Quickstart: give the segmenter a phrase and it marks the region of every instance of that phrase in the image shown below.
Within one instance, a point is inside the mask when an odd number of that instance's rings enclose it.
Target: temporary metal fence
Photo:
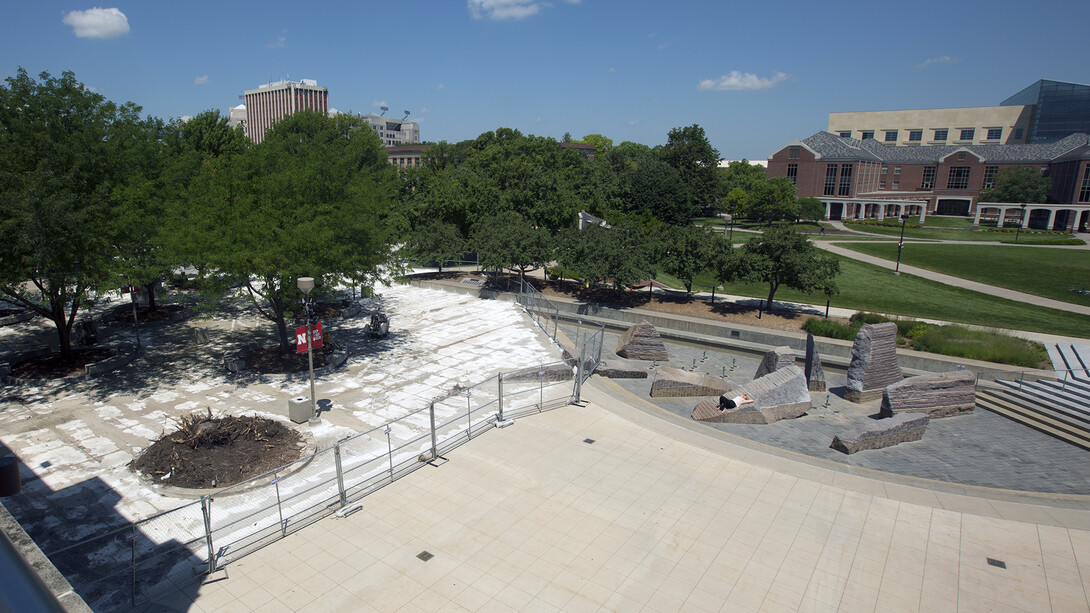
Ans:
[[[368,494],[421,467],[428,462],[508,420],[571,403],[578,399],[578,387],[583,378],[578,362],[561,361],[502,373],[469,387],[459,389],[385,425],[352,436],[290,464],[174,509],[46,554],[94,610],[111,610],[131,607],[168,587],[183,588],[201,577],[341,509],[347,508]],[[593,347],[593,333],[584,340]]]
[[[546,298],[530,283],[522,279],[519,285],[518,296],[518,303],[525,308],[527,312],[538,326],[555,341],[557,337],[557,331],[559,323],[559,308]]]

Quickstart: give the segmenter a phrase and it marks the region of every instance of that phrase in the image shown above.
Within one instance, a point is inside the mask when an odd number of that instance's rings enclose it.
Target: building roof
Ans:
[[[890,163],[919,164],[940,163],[942,159],[958,151],[971,152],[986,162],[997,163],[1046,163],[1068,155],[1083,147],[1090,151],[1090,135],[1083,133],[1073,134],[1053,143],[1002,145],[998,144],[976,145],[893,146],[885,144],[874,139],[861,140],[843,137],[823,131],[790,145],[801,145],[814,152],[816,158],[825,161],[866,161]]]

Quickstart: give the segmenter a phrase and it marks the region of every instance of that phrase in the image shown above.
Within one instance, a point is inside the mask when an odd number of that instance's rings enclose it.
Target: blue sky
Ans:
[[[0,25],[0,78],[12,75],[21,66],[31,73],[73,71],[83,83],[115,101],[135,101],[148,114],[169,118],[237,105],[243,91],[273,80],[310,78],[329,88],[331,106],[343,111],[370,112],[385,104],[397,118],[407,109],[420,124],[423,140],[461,141],[501,126],[557,138],[595,133],[654,146],[665,142],[669,129],[697,123],[725,159],[763,159],[790,141],[827,128],[828,112],[994,105],[1040,78],[1090,84],[1086,28],[1090,20],[1090,2],[832,2],[529,0],[422,0],[411,2],[225,2],[145,0],[94,5],[44,0],[7,4]]]

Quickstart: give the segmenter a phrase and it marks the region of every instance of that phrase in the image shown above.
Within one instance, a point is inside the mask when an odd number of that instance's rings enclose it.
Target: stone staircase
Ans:
[[[980,383],[977,388],[977,406],[991,411],[1090,451],[1090,358],[1090,346],[1058,345],[1050,348],[1054,366],[1060,368],[1049,376]]]

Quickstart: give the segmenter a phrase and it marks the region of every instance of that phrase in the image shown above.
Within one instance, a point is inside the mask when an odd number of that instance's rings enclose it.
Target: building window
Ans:
[[[874,132],[872,131],[863,131],[862,134],[861,139],[864,140],[873,139],[874,137]]]
[[[840,175],[839,196],[849,196],[851,192],[851,181],[853,169],[852,164],[842,164]]]
[[[982,187],[985,189],[994,187],[995,183],[995,179],[998,171],[998,166],[987,166],[985,169]]]
[[[1002,128],[987,128],[987,140],[1000,140],[1002,133]]]
[[[799,159],[800,151],[800,146],[790,146],[788,153],[788,159],[795,160]]]
[[[882,180],[884,181],[880,181],[879,185],[879,189],[886,189],[887,184],[886,181]]]
[[[948,137],[948,130],[944,129],[935,129],[934,132],[934,139],[932,140],[939,141],[946,141]]]
[[[882,166],[881,169],[881,174],[884,175],[888,174],[888,167],[886,166]]]
[[[947,189],[968,189],[970,171],[970,167],[966,166],[956,166],[950,168],[950,172],[948,180]]]
[[[823,195],[835,195],[837,172],[837,164],[828,164],[826,170],[826,174]]]
[[[790,163],[787,167],[787,177],[791,180],[793,184],[797,185],[798,164]]]
[[[960,135],[959,140],[965,141],[968,140],[974,140],[975,130],[976,129],[970,128],[968,129],[960,129]]]
[[[908,140],[911,142],[917,142],[922,141],[922,136],[923,130],[910,130]]]
[[[838,133],[841,138],[850,138],[851,136],[851,131],[841,131]]]
[[[1014,131],[1014,136],[1013,136],[1015,140],[1020,140],[1023,138],[1024,132],[1023,128],[1015,128]]]
[[[884,141],[887,142],[896,142],[898,135],[898,130],[885,130]]]
[[[1081,203],[1090,202],[1090,165],[1088,165],[1085,170],[1078,201]]]
[[[892,189],[897,190],[901,189],[900,188],[900,186],[899,181],[893,181],[892,184]]]
[[[894,170],[894,174],[896,175],[900,175],[902,171],[902,167],[900,166],[895,166]]]
[[[921,189],[929,190],[933,189],[936,171],[936,167],[932,166],[923,168],[923,177],[921,183]]]

